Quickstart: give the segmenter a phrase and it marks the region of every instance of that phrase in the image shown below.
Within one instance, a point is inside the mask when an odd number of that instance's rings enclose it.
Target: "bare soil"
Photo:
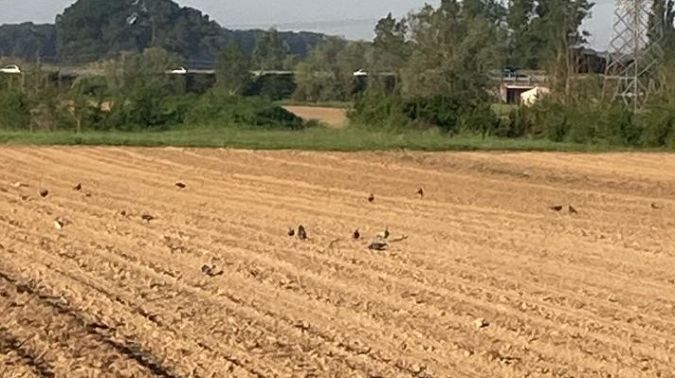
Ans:
[[[675,377],[675,155],[646,154],[472,153],[352,153],[262,152],[227,150],[97,148],[19,148],[0,148],[0,377],[610,377]],[[386,251],[370,251],[367,246],[388,226],[390,242]],[[304,225],[309,240],[287,236],[288,228]],[[353,241],[352,234],[358,227],[363,239]],[[37,193],[48,188],[46,199]],[[57,230],[56,218],[65,225]]]
[[[285,106],[284,108],[305,120],[316,120],[332,128],[341,128],[347,125],[347,112],[345,109],[324,107],[300,106]]]

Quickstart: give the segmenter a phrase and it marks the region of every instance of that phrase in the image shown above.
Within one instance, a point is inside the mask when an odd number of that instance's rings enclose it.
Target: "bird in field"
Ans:
[[[301,240],[305,240],[308,238],[307,233],[304,227],[305,226],[300,225],[298,228],[297,237]]]
[[[39,195],[43,198],[45,198],[49,195],[49,191],[46,189],[42,189],[39,191]]]
[[[187,186],[185,183],[181,182],[177,182],[176,181],[175,186],[180,189],[184,189],[188,187]]]
[[[63,222],[58,219],[57,218],[54,222],[54,225],[57,230],[62,230],[65,225]]]
[[[375,197],[374,194],[371,193],[368,198],[368,202],[373,203],[375,201]]]
[[[57,230],[61,230],[69,223],[62,217],[57,217],[54,221],[54,225]]]
[[[77,191],[81,191],[82,189],[82,185],[83,184],[79,183],[73,187],[73,190]]]
[[[554,211],[559,212],[563,210],[563,206],[559,205],[555,205],[557,206],[553,206],[549,208],[550,210]]]
[[[359,231],[358,229],[354,231],[352,237],[355,241],[356,240],[360,239],[360,235],[361,236]]]
[[[221,270],[217,270],[216,266],[203,265],[201,269],[202,273],[210,277],[214,277],[219,276],[224,274],[225,273]]]
[[[661,206],[656,203],[651,203],[651,208],[655,210],[659,210],[662,209],[662,206]]]
[[[569,205],[568,210],[569,214],[578,214],[578,211],[571,205]]]
[[[420,198],[420,199],[424,198],[424,192],[423,188],[419,188],[417,192],[417,193]]]
[[[288,233],[287,233],[289,237],[294,237],[295,235],[295,230],[293,228],[289,228]]]
[[[141,219],[147,223],[151,223],[150,222],[156,219],[155,217],[149,214],[142,214],[141,218],[143,218]]]
[[[376,242],[372,242],[368,247],[369,250],[382,251],[384,251],[388,249],[388,245],[386,242],[378,241],[374,241]]]
[[[388,239],[390,235],[388,228],[385,228],[385,230],[379,233],[377,236],[380,239]]]

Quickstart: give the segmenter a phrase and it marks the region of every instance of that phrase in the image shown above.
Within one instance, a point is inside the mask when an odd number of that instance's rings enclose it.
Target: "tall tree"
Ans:
[[[539,63],[530,25],[534,16],[535,4],[535,0],[510,0],[508,4],[508,13],[506,18],[509,31],[509,46],[508,63],[513,66],[520,68],[527,68],[531,69],[538,68]]]
[[[357,70],[365,66],[371,49],[370,44],[363,42],[348,42],[339,38],[326,38],[312,53],[309,58],[298,65],[296,77],[297,87],[294,97],[301,100],[310,101],[349,100],[355,92],[358,84],[353,74]]]
[[[563,94],[566,101],[573,93],[572,87],[573,78],[577,70],[577,64],[573,50],[587,42],[588,33],[580,29],[582,23],[589,15],[594,4],[586,0],[539,0],[535,9],[536,18],[531,22],[537,48],[540,53],[540,59],[550,78],[552,89],[558,93]]]
[[[461,2],[457,0],[442,0],[440,6],[436,9],[429,5],[410,17],[412,53],[403,75],[403,95],[418,97],[431,97],[441,95],[450,95],[477,99],[487,97],[488,74],[489,70],[500,64],[502,42],[498,23],[488,17],[481,9],[480,0],[472,0],[468,2]],[[482,9],[488,9],[485,1]]]
[[[129,93],[142,87],[153,89],[157,91],[158,96],[171,92],[175,89],[171,85],[176,75],[167,75],[166,71],[175,69],[181,66],[183,63],[182,59],[177,55],[160,48],[149,48],[140,53],[128,53],[117,59],[106,62],[105,69],[109,87],[114,91]]]
[[[499,25],[504,22],[508,12],[500,0],[464,0],[462,3],[462,10],[467,17],[472,18],[480,17],[496,25]]]
[[[253,54],[253,59],[257,69],[264,70],[280,70],[282,69],[288,53],[288,47],[281,38],[279,32],[275,29],[270,29],[267,33],[263,34],[261,38],[258,40],[256,48]]]
[[[667,56],[671,57],[675,52],[675,0],[653,0],[652,7],[652,11],[650,15],[649,23],[650,29],[653,32],[648,36],[652,41],[657,40],[663,47]]]
[[[406,39],[408,29],[406,19],[396,20],[390,12],[386,17],[379,20],[375,28],[375,37],[373,42],[374,52],[372,69],[375,71],[392,71],[397,72],[404,67],[406,61],[410,54],[410,47]]]
[[[238,44],[232,40],[226,50],[220,53],[216,72],[218,88],[230,95],[241,95],[250,82],[251,78],[249,61],[240,49]]]

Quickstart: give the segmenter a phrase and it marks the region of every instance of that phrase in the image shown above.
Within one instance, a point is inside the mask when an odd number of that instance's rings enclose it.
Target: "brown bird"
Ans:
[[[360,239],[360,235],[361,236],[359,231],[358,229],[354,231],[352,237],[355,241],[356,240]]]
[[[651,208],[655,210],[659,210],[662,209],[662,206],[661,206],[656,203],[651,203]]]
[[[219,276],[224,274],[225,273],[221,270],[217,270],[216,266],[203,265],[201,269],[202,273],[210,277],[214,277]]]
[[[553,206],[549,208],[550,210],[558,212],[562,211],[563,207],[564,206],[558,205],[554,206]]]
[[[83,184],[79,183],[75,186],[74,186],[73,190],[77,191],[81,191],[82,189],[82,185]]]
[[[375,197],[374,194],[371,193],[368,198],[368,202],[373,203],[375,201]]]
[[[141,218],[147,223],[149,223],[157,218],[149,214],[142,214]]]
[[[57,217],[54,221],[54,225],[57,230],[61,230],[70,222],[66,221],[63,217]]]
[[[177,187],[180,189],[184,189],[188,186],[185,183],[181,182],[176,182],[175,185]]]
[[[289,228],[288,232],[288,236],[291,237],[295,236],[295,230],[293,228]]]
[[[390,235],[388,228],[385,228],[385,230],[377,235],[378,238],[381,239],[388,239]]]
[[[422,199],[424,196],[424,192],[423,188],[419,188],[417,192],[418,196]]]
[[[578,211],[571,205],[570,204],[568,208],[569,214],[578,214]]]
[[[49,191],[47,189],[43,189],[39,191],[39,195],[43,198],[45,198],[49,195]]]
[[[306,240],[308,237],[305,229],[304,226],[300,225],[298,228],[298,230],[297,235],[300,240]]]
[[[384,251],[388,249],[388,244],[385,242],[381,242],[378,241],[371,243],[368,247],[369,250],[382,251]]]

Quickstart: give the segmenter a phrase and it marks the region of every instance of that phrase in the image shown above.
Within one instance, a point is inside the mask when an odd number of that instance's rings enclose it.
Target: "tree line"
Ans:
[[[105,54],[101,49],[125,51],[106,60],[106,75],[95,78],[82,78],[65,92],[67,115],[47,128],[161,128],[185,124],[271,125],[302,129],[302,123],[270,101],[287,97],[306,102],[343,101],[354,103],[349,113],[353,126],[393,131],[405,129],[438,129],[448,135],[471,133],[485,136],[543,138],[563,142],[596,143],[641,146],[664,146],[672,143],[675,120],[675,69],[667,58],[658,68],[661,84],[640,113],[622,107],[603,91],[603,78],[599,75],[577,75],[575,51],[586,42],[589,34],[579,28],[593,9],[588,0],[512,0],[505,4],[497,0],[442,0],[439,6],[427,6],[398,20],[389,13],[374,26],[375,38],[370,42],[345,40],[337,37],[322,37],[305,57],[293,53],[282,33],[271,30],[257,36],[252,49],[235,39],[210,46],[217,38],[215,25],[199,14],[163,0],[148,3],[146,17],[139,13],[124,21],[128,24],[140,23],[148,28],[144,34],[113,33],[101,36],[101,29],[75,30],[79,16],[101,25],[118,24],[82,5],[100,5],[101,0],[79,0],[56,23],[62,33],[57,42],[58,48]],[[185,57],[173,43],[181,40],[181,32],[168,32],[165,28],[191,25],[180,17],[200,25],[202,35],[214,34],[200,45],[205,50],[212,49],[217,65],[215,85],[205,93],[191,94],[184,77],[162,74],[167,68],[180,66]],[[489,72],[506,67],[546,70],[551,95],[531,107],[518,107],[497,114],[493,105],[496,100],[495,83]],[[6,120],[40,119],[36,114],[56,112],[59,97],[37,88],[32,95],[6,91],[1,102],[24,110],[21,116],[7,115]],[[673,55],[673,0],[654,0],[651,23],[660,25],[658,36],[668,57]],[[252,76],[254,71],[292,70],[295,74],[290,82],[270,76]],[[103,38],[111,43],[101,46],[95,38]],[[103,111],[103,102],[113,104]],[[149,46],[137,50],[128,46]],[[161,15],[176,14],[176,19]],[[47,104],[34,99],[46,98]]]
[[[579,75],[579,53],[590,35],[580,27],[594,5],[586,0],[511,0],[506,3],[494,0],[442,0],[438,7],[428,6],[401,19],[389,15],[378,22],[375,28],[376,36],[372,43],[350,42],[335,40],[326,41],[315,48],[307,59],[299,64],[296,97],[307,101],[324,101],[330,99],[355,100],[351,118],[354,123],[380,129],[439,128],[448,134],[467,133],[505,137],[547,138],[559,142],[591,143],[636,146],[672,146],[675,131],[675,53],[674,2],[670,0],[653,0],[650,22],[656,33],[648,36],[651,43],[660,42],[666,58],[654,69],[653,75],[660,78],[657,90],[651,93],[642,110],[627,109],[604,90],[604,76],[599,74]],[[498,115],[494,110],[497,85],[489,73],[506,68],[545,70],[551,94],[531,107],[520,106]],[[349,76],[356,68],[369,72],[367,89],[362,93],[362,83]]]

